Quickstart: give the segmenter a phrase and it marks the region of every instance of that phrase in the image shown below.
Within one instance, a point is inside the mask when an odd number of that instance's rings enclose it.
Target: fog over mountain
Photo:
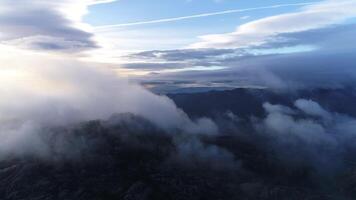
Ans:
[[[205,101],[207,94],[211,99],[219,95],[219,101],[226,106],[206,111],[205,115],[212,119],[218,128],[216,134],[208,134],[203,130],[197,130],[193,133],[182,129],[164,129],[141,116],[127,113],[117,114],[103,120],[86,121],[69,124],[60,124],[35,127],[31,124],[16,125],[12,124],[12,138],[6,143],[17,146],[10,149],[2,142],[1,175],[2,194],[5,199],[49,199],[158,199],[162,198],[175,199],[237,199],[352,199],[355,194],[354,185],[355,149],[354,145],[356,120],[354,111],[338,112],[333,110],[342,110],[349,98],[356,99],[355,93],[351,93],[341,90],[321,90],[301,95],[309,99],[298,98],[296,94],[291,97],[262,90],[240,89],[234,91],[228,91],[192,94],[176,94],[172,98],[189,113],[193,119],[199,116],[194,108],[186,108],[183,100],[194,102],[198,99],[206,104],[199,105],[197,109],[210,103]],[[242,97],[234,104],[226,104],[233,95]],[[335,109],[333,99],[337,98],[344,105]],[[253,105],[262,98],[269,102],[255,104],[257,107],[245,105]],[[312,99],[324,98],[323,106]],[[245,115],[238,116],[237,110],[245,111]],[[329,99],[325,101],[325,95],[331,95]]]
[[[254,1],[189,1],[173,0],[168,3],[162,0],[143,1],[105,0],[17,0],[0,0],[0,200],[43,200],[47,199],[70,200],[105,200],[114,199],[135,200],[180,199],[184,200],[217,199],[271,200],[276,199],[295,200],[351,200],[356,198],[356,107],[355,32],[356,2],[352,0],[329,0],[305,2],[295,0],[258,2]]]

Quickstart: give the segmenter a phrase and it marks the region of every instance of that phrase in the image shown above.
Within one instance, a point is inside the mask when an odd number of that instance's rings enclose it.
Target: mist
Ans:
[[[356,124],[356,119],[347,115],[329,111],[320,106],[317,102],[307,99],[299,99],[294,102],[294,107],[291,107],[266,103],[263,106],[266,112],[266,117],[253,123],[258,133],[268,138],[265,143],[266,147],[272,151],[274,155],[291,168],[298,168],[302,166],[307,166],[313,168],[317,174],[334,174],[346,169],[349,164],[353,162],[353,155],[356,149],[352,145],[356,138],[355,126]]]

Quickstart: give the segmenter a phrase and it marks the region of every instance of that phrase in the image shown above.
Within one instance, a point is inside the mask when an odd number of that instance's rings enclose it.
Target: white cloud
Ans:
[[[349,142],[348,139],[356,136],[355,131],[356,119],[352,117],[338,113],[332,113],[325,109],[318,103],[314,101],[305,99],[299,99],[294,102],[294,104],[299,110],[294,110],[290,107],[279,105],[273,105],[269,103],[264,103],[264,108],[267,114],[266,118],[262,122],[262,126],[257,125],[258,130],[279,137],[283,140],[288,140],[287,136],[297,137],[308,143],[317,144],[322,142],[333,143]],[[300,112],[307,114],[302,117],[296,114]],[[315,119],[314,116],[321,117],[320,119]]]
[[[41,141],[38,137],[38,130],[44,127],[63,126],[88,120],[107,119],[113,114],[130,113],[143,117],[162,129],[173,132],[180,130],[190,133],[214,134],[217,130],[216,124],[209,119],[204,118],[193,121],[167,97],[156,95],[138,85],[119,78],[109,70],[97,69],[101,67],[95,64],[80,62],[68,56],[54,55],[7,47],[0,45],[0,95],[0,138],[0,160],[2,154],[8,152],[14,153],[36,148]],[[23,143],[28,145],[23,147]]]
[[[14,49],[6,49],[3,46],[0,50],[1,55],[0,57],[1,63],[8,63],[1,66],[0,81],[0,93],[2,98],[0,100],[0,121],[8,118],[20,120],[43,121],[47,124],[55,123],[64,121],[67,122],[106,118],[115,113],[132,113],[145,117],[162,128],[178,128],[186,127],[193,132],[199,131],[199,126],[210,127],[205,131],[211,131],[214,127],[208,119],[199,119],[196,124],[192,123],[186,115],[180,110],[175,105],[169,98],[156,95],[144,89],[139,85],[128,83],[127,80],[119,78],[109,70],[99,70],[97,65],[77,61],[71,58],[66,58],[62,56],[52,56],[40,53],[26,54],[28,51],[21,51]],[[26,105],[22,104],[24,99],[26,99]],[[54,112],[57,108],[61,112]]]
[[[311,100],[299,99],[295,102],[295,106],[299,109],[305,113],[309,115],[321,117],[326,118],[326,119],[331,118],[330,114],[325,110],[316,102]]]
[[[255,123],[256,130],[260,133],[272,139],[266,141],[269,151],[274,151],[276,156],[285,161],[292,166],[303,164],[311,165],[319,170],[332,169],[340,164],[344,162],[342,154],[348,153],[350,147],[353,147],[355,136],[356,119],[349,116],[338,113],[333,113],[326,110],[316,102],[304,99],[300,99],[295,102],[298,109],[294,110],[291,108],[279,105],[264,104],[267,116],[261,121]],[[303,116],[294,113],[299,113],[307,114]],[[292,109],[293,113],[287,113]],[[321,118],[315,118],[315,116],[321,116]],[[323,117],[328,115],[328,119]],[[334,161],[330,164],[330,160]]]
[[[255,45],[260,45],[272,40],[274,36],[283,33],[289,33],[298,32],[321,28],[331,25],[341,23],[350,18],[356,17],[356,0],[328,0],[316,4],[305,6],[301,11],[269,17],[247,23],[240,26],[233,33],[206,35],[200,37],[201,41],[190,45],[190,48],[234,48],[247,47]]]

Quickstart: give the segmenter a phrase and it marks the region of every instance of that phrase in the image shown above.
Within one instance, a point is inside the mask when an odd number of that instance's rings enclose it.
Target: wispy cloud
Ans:
[[[105,31],[117,28],[131,26],[136,26],[150,24],[164,23],[178,21],[186,20],[191,19],[207,17],[220,15],[224,15],[228,14],[245,12],[252,11],[260,10],[273,9],[285,7],[291,7],[302,6],[311,5],[316,3],[318,2],[307,2],[309,3],[304,3],[284,4],[280,4],[268,6],[250,8],[242,9],[238,9],[228,10],[216,12],[205,13],[193,15],[177,17],[160,19],[155,20],[141,21],[140,21],[129,23],[116,24],[108,25],[94,27],[96,31]]]

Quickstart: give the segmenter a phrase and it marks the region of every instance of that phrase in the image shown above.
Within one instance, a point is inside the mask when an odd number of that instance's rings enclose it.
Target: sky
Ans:
[[[352,59],[356,46],[354,40],[356,24],[356,0],[242,0],[102,0],[60,0],[56,1],[36,0],[0,0],[0,50],[8,52],[9,48],[32,54],[43,54],[77,59],[111,69],[119,76],[125,76],[149,82],[156,81],[189,81],[198,85],[232,82],[231,87],[250,85],[274,87],[294,86],[301,87],[310,80],[319,80],[314,84],[322,85],[326,82],[338,86],[345,75],[351,80],[355,78]],[[341,74],[331,78],[329,74]],[[304,76],[292,76],[299,73]],[[337,63],[332,67],[329,63]],[[294,59],[293,63],[287,62]]]

